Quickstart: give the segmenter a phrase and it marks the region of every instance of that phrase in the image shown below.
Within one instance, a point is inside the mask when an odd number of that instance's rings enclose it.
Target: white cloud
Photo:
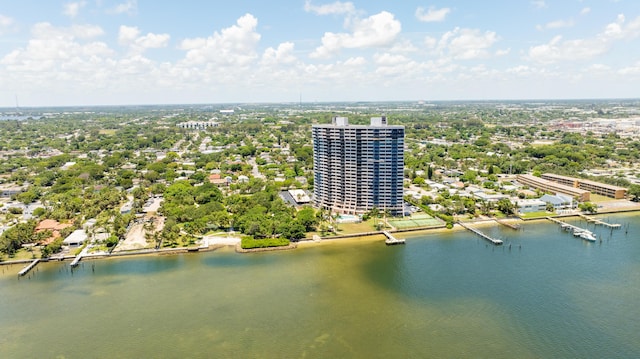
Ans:
[[[548,6],[544,0],[534,0],[530,2],[535,7],[539,9],[543,9],[548,7]]]
[[[255,47],[262,36],[256,30],[258,21],[252,14],[246,14],[237,20],[236,24],[215,33],[211,36],[206,38],[198,38],[186,39],[182,41],[180,48],[187,51],[184,61],[186,65],[201,65],[206,63],[221,66],[226,66],[239,68],[249,65],[257,56]]]
[[[623,13],[617,16],[616,22],[608,24],[605,29],[603,34],[600,35],[601,37],[613,39],[632,39],[638,37],[640,34],[640,16],[628,23],[626,23],[626,19]]]
[[[425,9],[422,7],[418,7],[416,10],[415,15],[417,19],[423,22],[439,22],[444,21],[446,17],[450,12],[450,8],[437,9],[434,7],[430,7],[425,13]]]
[[[498,37],[496,33],[491,31],[487,31],[483,33],[478,29],[457,28],[444,34],[439,41],[436,50],[443,56],[448,56],[454,59],[463,60],[467,60],[479,58],[484,58],[489,56],[489,49],[494,43],[498,41]]]
[[[607,43],[599,39],[588,39],[562,40],[562,36],[557,35],[549,43],[532,47],[529,50],[529,58],[532,60],[541,64],[551,64],[559,61],[572,60],[585,60],[604,53],[608,48]]]
[[[623,68],[618,71],[618,74],[625,76],[632,75],[640,75],[640,61],[635,63],[636,64],[631,66],[625,67]]]
[[[126,2],[118,4],[114,8],[109,11],[110,13],[119,14],[130,14],[128,15],[135,14],[137,11],[137,0],[127,0]]]
[[[592,38],[568,40],[563,40],[561,36],[557,36],[552,39],[546,44],[529,47],[528,58],[533,61],[543,64],[550,64],[562,61],[578,61],[590,59],[596,56],[606,53],[616,40],[627,39],[632,39],[640,36],[640,16],[634,20],[627,23],[624,14],[617,17],[616,21],[607,25],[602,32]]]
[[[506,48],[508,49],[500,49],[495,52],[495,55],[498,56],[504,56],[509,54],[511,50],[511,48]]]
[[[10,82],[13,78],[18,87],[23,84],[46,86],[63,79],[68,86],[70,80],[82,82],[91,81],[95,73],[104,66],[105,59],[115,54],[105,43],[91,40],[93,38],[102,34],[102,29],[98,27],[89,25],[67,27],[69,28],[55,27],[48,23],[38,23],[32,27],[32,37],[24,48],[18,48],[0,59],[0,64],[5,66],[7,71],[4,75]],[[83,76],[73,76],[78,72],[83,72]]]
[[[14,20],[11,18],[7,16],[0,14],[0,35],[1,35],[9,30],[14,24]]]
[[[130,47],[133,52],[138,53],[142,52],[147,49],[154,48],[161,48],[167,46],[171,35],[165,34],[157,34],[149,33],[140,37],[140,30],[136,27],[131,27],[122,25],[119,29],[118,41],[121,45]]]
[[[408,62],[409,60],[408,58],[402,55],[388,53],[384,53],[380,54],[378,53],[374,55],[374,60],[377,65],[384,65],[388,66],[395,65]]]
[[[64,6],[63,14],[70,17],[71,18],[75,18],[78,14],[81,8],[82,8],[86,5],[86,1],[77,1],[79,2],[74,2],[66,3]]]
[[[343,2],[337,1],[333,3],[321,5],[313,5],[310,0],[306,0],[304,8],[305,12],[311,12],[319,15],[342,14],[351,14],[355,12],[355,5],[351,2]]]
[[[575,23],[573,19],[568,19],[570,20],[558,20],[547,23],[543,25],[537,25],[536,28],[541,31],[543,30],[552,29],[556,29],[574,27]]]
[[[438,42],[438,40],[437,39],[433,37],[427,36],[424,41],[425,46],[429,49],[431,49],[435,48]]]
[[[580,11],[580,15],[585,15],[591,12],[591,8],[590,7],[586,7],[584,8]]]
[[[313,58],[324,58],[329,57],[344,48],[360,48],[381,47],[391,45],[401,31],[401,23],[395,19],[394,15],[385,11],[381,12],[364,19],[354,19],[350,25],[351,33],[338,33],[326,32],[322,38],[322,46],[318,47],[314,52],[309,55]]]
[[[368,62],[364,59],[365,58],[360,56],[358,57],[353,57],[348,59],[343,63],[347,66],[362,66],[366,64]]]
[[[294,45],[292,42],[286,42],[278,45],[277,50],[272,47],[267,48],[263,54],[261,64],[267,66],[272,66],[282,64],[292,64],[298,59],[293,55]]]

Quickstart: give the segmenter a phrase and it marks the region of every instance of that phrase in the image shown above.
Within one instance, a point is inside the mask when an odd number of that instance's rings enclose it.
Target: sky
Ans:
[[[0,107],[20,107],[94,105],[245,103],[272,102],[398,101],[640,98],[640,0],[565,0],[335,1],[318,0],[224,1],[83,0],[75,1],[37,0],[0,0]]]

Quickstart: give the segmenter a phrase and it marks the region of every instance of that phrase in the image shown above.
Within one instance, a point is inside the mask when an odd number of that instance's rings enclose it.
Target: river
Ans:
[[[588,243],[560,230],[558,225],[545,221],[525,224],[522,231],[496,226],[481,229],[506,241],[503,247],[495,247],[465,231],[406,235],[407,245],[386,247],[382,237],[307,245],[288,251],[237,255],[230,248],[206,253],[86,261],[72,272],[68,262],[41,263],[28,277],[16,277],[22,265],[0,266],[0,358],[125,358],[144,357],[289,358],[346,357],[375,358],[640,358],[640,234],[640,216],[620,215],[600,218],[623,224],[625,228],[611,231],[597,226],[595,231],[603,241]],[[570,222],[587,227],[585,222],[575,219]]]

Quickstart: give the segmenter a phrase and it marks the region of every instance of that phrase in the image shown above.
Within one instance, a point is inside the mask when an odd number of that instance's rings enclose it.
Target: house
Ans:
[[[568,196],[564,196],[560,194],[553,195],[545,194],[539,199],[545,203],[549,203],[554,206],[554,210],[558,210],[567,209],[573,208],[573,202],[574,202],[572,198]]]
[[[209,182],[217,186],[222,186],[227,185],[229,184],[229,180],[228,182],[227,178],[222,178],[220,173],[211,173],[208,178]]]
[[[308,203],[310,202],[310,198],[308,194],[303,190],[299,189],[296,189],[292,190],[288,190],[289,193],[294,200],[297,204],[303,204]]]
[[[41,244],[45,245],[50,243],[61,236],[60,232],[64,229],[73,225],[69,223],[59,223],[58,221],[51,219],[46,219],[37,224],[35,229],[36,233],[45,231],[49,230],[53,234],[49,238],[42,240]]]
[[[88,238],[87,234],[84,229],[78,229],[73,232],[68,236],[64,239],[63,244],[64,245],[72,247],[77,247],[82,245],[86,242]]]
[[[524,213],[537,212],[546,211],[546,203],[538,199],[523,199],[517,201],[517,208],[519,213]]]

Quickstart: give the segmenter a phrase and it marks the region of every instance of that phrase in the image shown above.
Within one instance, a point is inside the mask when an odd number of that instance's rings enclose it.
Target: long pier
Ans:
[[[609,228],[616,229],[621,227],[621,224],[614,224],[603,221],[599,219],[589,217],[583,214],[579,214],[579,216],[587,221],[587,222],[596,224],[597,225],[602,225]]]
[[[40,259],[35,259],[35,260],[25,267],[18,273],[20,277],[25,275],[39,263]]]
[[[465,224],[461,222],[457,222],[459,225],[468,230],[491,242],[492,244],[496,245],[500,245],[504,244],[502,240],[493,238],[476,229],[466,225]]]
[[[405,239],[399,239],[394,237],[391,233],[387,231],[383,231],[382,233],[386,236],[385,244],[388,245],[405,244]]]

